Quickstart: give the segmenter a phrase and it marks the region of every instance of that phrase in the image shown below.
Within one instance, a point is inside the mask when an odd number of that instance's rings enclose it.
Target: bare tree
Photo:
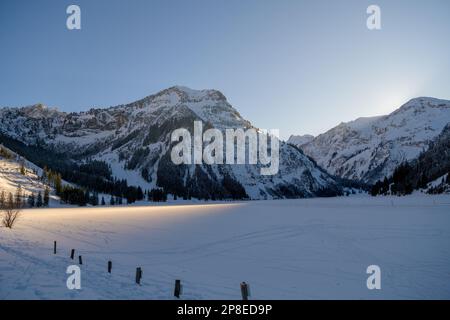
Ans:
[[[18,202],[14,201],[14,198],[12,193],[10,193],[8,197],[3,203],[0,208],[0,212],[2,212],[2,222],[3,226],[12,229],[15,223],[19,217],[21,212],[22,206],[21,202]]]

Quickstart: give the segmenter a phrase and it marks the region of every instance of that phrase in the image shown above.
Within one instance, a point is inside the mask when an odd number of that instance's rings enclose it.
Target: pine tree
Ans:
[[[385,176],[382,186],[381,193],[385,195],[390,191],[389,188],[389,182],[387,178]]]
[[[91,199],[90,204],[94,206],[98,206],[99,204],[99,197],[97,192],[94,192],[91,197]]]
[[[15,203],[17,207],[21,207],[22,205],[22,189],[20,185],[19,186],[17,189],[15,197]]]
[[[85,193],[84,197],[85,199],[85,203],[89,203],[89,204],[91,203],[91,199],[89,190],[86,190]]]
[[[43,204],[46,208],[47,207],[49,206],[49,198],[50,190],[47,186],[44,191],[44,195]]]
[[[34,194],[30,194],[28,198],[28,206],[31,208],[35,206],[35,196]]]
[[[106,205],[104,197],[102,195],[101,205],[104,206]]]
[[[140,200],[144,199],[144,195],[141,187],[139,186],[137,189],[136,199],[139,200]]]
[[[41,178],[42,181],[45,182],[48,180],[48,170],[46,166],[43,168],[43,172]]]
[[[54,183],[55,189],[57,195],[60,195],[62,190],[62,181],[61,174],[57,173],[59,174],[56,174]]]
[[[5,194],[6,193],[2,190],[0,194],[0,207],[1,209],[4,205],[6,200]]]
[[[37,197],[36,206],[39,208],[43,206],[43,201],[41,192],[40,190]]]
[[[115,200],[113,195],[111,195],[110,201],[110,205],[113,206],[115,205]]]
[[[15,203],[14,198],[12,193],[10,192],[8,196],[8,198],[5,204],[6,206],[10,207],[14,207],[15,205]]]
[[[25,167],[23,162],[22,161],[20,169],[20,173],[23,175],[27,174],[26,173]]]

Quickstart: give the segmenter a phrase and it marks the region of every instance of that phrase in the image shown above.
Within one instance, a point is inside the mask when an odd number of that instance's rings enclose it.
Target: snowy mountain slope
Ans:
[[[303,146],[303,145],[308,143],[314,140],[314,137],[315,136],[306,134],[307,135],[291,135],[288,140],[287,143],[295,145],[299,147]]]
[[[4,191],[7,194],[11,193],[15,195],[18,188],[20,187],[25,198],[31,194],[37,195],[40,191],[42,195],[47,185],[40,180],[39,177],[42,173],[42,169],[34,165],[34,164],[19,156],[4,146],[0,145],[0,149],[7,152],[10,156],[6,157],[0,153],[0,192]],[[21,174],[22,163],[23,165],[25,174]],[[57,198],[51,195],[52,200],[57,200]],[[49,187],[51,191],[53,189]]]
[[[419,191],[425,192],[429,194],[450,194],[450,174],[448,173],[447,173],[436,179],[427,184],[425,188],[424,188]]]
[[[259,165],[174,165],[170,159],[171,142],[169,137],[174,129],[185,128],[192,132],[194,121],[202,121],[205,129],[213,127],[223,130],[229,128],[252,128],[251,123],[243,118],[228,102],[221,92],[214,90],[194,90],[184,87],[173,87],[132,103],[103,109],[92,109],[86,112],[74,113],[65,113],[39,105],[22,108],[0,108],[0,141],[2,135],[33,146],[40,146],[52,152],[64,154],[77,161],[102,160],[109,164],[115,177],[129,180],[129,184],[141,186],[146,189],[156,186],[164,187],[167,191],[184,197],[213,198],[240,198],[249,197],[255,199],[286,197],[304,197],[323,195],[340,194],[340,189],[336,182],[298,149],[280,141],[280,170],[276,176],[261,176]]]
[[[428,148],[430,142],[440,134],[445,126],[450,122],[450,101],[432,98],[422,97],[411,100],[395,111],[385,116],[366,118],[360,118],[347,123],[342,123],[325,133],[318,136],[309,143],[301,145],[302,150],[330,173],[344,178],[360,180],[365,182],[372,183],[393,173],[394,169],[404,161],[408,161],[417,158],[420,153]]]
[[[450,123],[443,130],[429,145],[428,149],[420,154],[417,158],[407,163],[402,164],[396,168],[392,176],[379,181],[374,184],[371,191],[372,195],[385,194],[405,195],[411,193],[415,190],[421,190],[430,193],[443,193],[448,191],[450,182],[447,178],[450,171]]]

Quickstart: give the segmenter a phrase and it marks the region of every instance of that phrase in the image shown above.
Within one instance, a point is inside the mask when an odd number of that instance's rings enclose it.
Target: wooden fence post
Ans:
[[[112,261],[108,261],[108,273],[111,273],[112,267]]]
[[[242,300],[248,300],[249,292],[249,288],[247,283],[246,282],[242,282],[240,285],[242,297]]]
[[[142,276],[142,271],[141,267],[137,267],[136,272],[136,283],[140,285],[140,283]]]
[[[56,253],[57,243],[58,242],[54,241],[54,250],[53,251],[55,255]]]
[[[181,280],[175,280],[174,296],[178,298],[180,298],[181,290]]]
[[[74,259],[75,249],[72,249],[71,252],[70,258],[73,260]]]
[[[79,255],[79,264],[82,265],[83,264],[82,261],[82,257],[83,256]]]

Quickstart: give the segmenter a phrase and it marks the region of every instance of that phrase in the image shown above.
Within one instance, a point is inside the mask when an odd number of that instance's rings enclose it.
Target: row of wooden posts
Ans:
[[[249,286],[246,282],[242,282],[240,285],[241,292],[242,298],[243,300],[247,300],[250,295],[250,290]],[[182,289],[181,280],[177,279],[175,281],[174,296],[179,299],[182,292]],[[136,271],[136,275],[135,280],[136,284],[141,284],[142,274],[142,268],[137,266]],[[107,267],[108,273],[112,273],[112,261],[108,261]],[[71,249],[70,257],[73,261],[75,257],[75,249]],[[57,245],[57,241],[54,241],[54,248],[53,253],[56,254]],[[82,257],[81,255],[78,256],[79,264],[81,265],[83,264]]]

